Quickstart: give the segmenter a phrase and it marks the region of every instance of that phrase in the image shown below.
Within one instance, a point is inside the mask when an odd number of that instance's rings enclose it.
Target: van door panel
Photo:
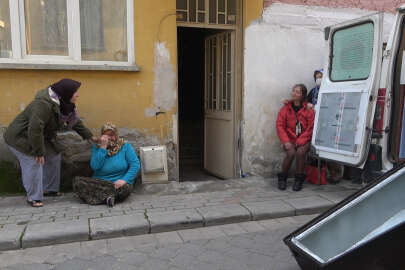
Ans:
[[[321,158],[336,161],[354,166],[362,167],[367,153],[369,138],[370,140],[377,91],[378,89],[381,70],[382,48],[382,30],[383,14],[376,14],[330,27],[329,44],[329,57],[324,70],[326,70],[322,83],[316,107],[316,116],[312,143],[317,153]]]

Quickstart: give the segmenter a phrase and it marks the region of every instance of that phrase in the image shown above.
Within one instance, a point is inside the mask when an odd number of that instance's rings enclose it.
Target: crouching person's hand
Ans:
[[[116,180],[118,181],[114,182],[115,189],[119,189],[121,187],[126,184],[126,181],[122,180]]]
[[[45,161],[45,160],[44,156],[38,156],[40,157],[36,157],[36,160],[39,165],[44,165]]]

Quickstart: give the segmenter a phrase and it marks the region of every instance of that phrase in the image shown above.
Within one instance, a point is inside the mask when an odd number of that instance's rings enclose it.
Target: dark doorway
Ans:
[[[180,181],[196,181],[217,179],[204,171],[204,89],[205,68],[204,43],[205,37],[216,32],[211,30],[196,28],[182,27],[178,27],[178,89],[179,131],[179,167],[180,171],[179,175]]]

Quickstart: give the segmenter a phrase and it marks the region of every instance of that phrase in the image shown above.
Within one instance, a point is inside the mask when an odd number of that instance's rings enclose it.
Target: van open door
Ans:
[[[342,23],[326,29],[325,36],[329,42],[329,57],[325,67],[325,71],[316,106],[316,114],[312,144],[315,148],[317,155],[321,158],[335,161],[357,167],[363,167],[366,158],[371,137],[374,112],[381,71],[382,55],[382,36],[383,14],[376,14]]]

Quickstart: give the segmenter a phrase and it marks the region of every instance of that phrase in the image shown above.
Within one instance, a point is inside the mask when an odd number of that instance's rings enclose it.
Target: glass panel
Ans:
[[[225,0],[218,0],[218,11],[221,12],[225,12]]]
[[[206,109],[208,109],[210,105],[210,82],[210,59],[209,55],[210,49],[210,42],[211,41],[207,40],[205,42],[205,97],[206,101],[205,103]]]
[[[107,0],[80,0],[80,16],[82,52],[82,60],[105,61],[128,61],[127,36],[127,23],[126,0],[117,0],[113,1]]]
[[[198,0],[198,10],[203,11],[205,11],[205,0]]]
[[[405,202],[402,198],[405,187],[405,179],[404,168],[392,174],[387,174],[378,184],[364,190],[349,201],[342,204],[327,216],[323,217],[308,228],[303,230],[301,234],[295,238],[305,247],[306,252],[318,260],[326,262],[330,262],[335,259],[339,263],[351,256],[361,257],[362,252],[368,251],[368,247],[376,247],[379,243],[399,237],[397,233],[401,231],[405,217]],[[398,265],[400,257],[393,264],[393,258],[390,258],[391,265]],[[384,261],[383,257],[379,255],[379,259],[373,258],[373,262],[378,261]],[[360,267],[366,269],[371,269],[375,267],[372,266]],[[395,269],[403,269],[403,267],[392,267]],[[331,239],[333,239],[333,245],[331,245]]]
[[[227,93],[226,95],[227,87],[226,83],[227,67],[227,44],[226,35],[224,35],[220,38],[224,41],[223,47],[222,54],[223,52],[222,59],[223,59],[222,64],[222,72],[221,76],[222,82],[222,96],[223,106],[222,110],[226,110],[226,99]]]
[[[336,31],[333,36],[333,48],[331,76],[331,80],[335,81],[358,80],[367,79],[370,73],[371,69],[373,55],[374,33],[374,26],[372,22],[359,25]]]
[[[222,92],[224,88],[222,85],[223,69],[223,67],[222,67],[224,52],[223,54],[224,47],[223,40],[221,37],[219,40],[220,55],[219,56],[219,78],[221,82],[219,84],[219,90],[218,88],[219,96],[219,110],[222,110],[222,102],[223,92]]]
[[[227,106],[226,110],[229,111],[231,110],[231,106],[232,102],[231,102],[232,80],[231,82],[232,77],[231,74],[227,74],[227,94],[226,98]]]
[[[192,22],[196,22],[196,0],[189,0],[189,21]]]
[[[237,5],[237,0],[228,0],[227,5],[227,24],[236,24]]]
[[[322,99],[320,107],[318,125],[315,142],[317,145],[335,149],[353,152],[357,152],[357,146],[353,143],[355,143],[356,132],[361,132],[357,127],[357,122],[361,98],[361,93],[326,93],[322,95]]]
[[[199,13],[198,16],[198,22],[203,23],[205,22],[205,14],[203,13]]]
[[[7,58],[12,57],[12,53],[11,32],[10,19],[9,4],[9,0],[0,0],[0,58]]]
[[[218,14],[218,24],[225,24],[225,15],[223,14]]]
[[[213,80],[213,109],[216,110],[217,108],[217,46],[216,38],[214,38],[213,41]]]
[[[212,65],[213,61],[212,40],[209,40],[209,77],[209,87],[208,91],[209,99],[208,97],[209,103],[209,109],[212,109],[212,105],[213,103],[212,99],[213,99],[212,95],[213,81],[213,77],[212,70],[213,72],[213,67]]]
[[[237,5],[237,0],[227,0],[227,11],[228,15],[236,15]]]
[[[233,69],[232,64],[232,35],[230,32],[227,36],[228,40],[228,44],[227,71],[227,98],[226,96],[227,102],[227,110],[230,111],[232,102],[231,103],[232,80],[231,82],[232,77],[232,73]]]
[[[187,0],[177,0],[176,3],[176,8],[179,9],[183,10],[187,10]]]
[[[27,54],[40,55],[68,55],[68,37],[67,14],[66,0],[24,0],[25,14],[26,40],[26,50]]]
[[[232,55],[232,43],[231,41],[232,35],[230,32],[227,36],[228,42],[228,59],[227,57],[228,61],[227,64],[228,68],[227,71],[231,72],[232,70],[232,57],[231,59]]]
[[[218,0],[210,0],[209,5],[209,23],[217,23],[217,19],[216,18],[217,14],[217,10],[216,1]]]
[[[187,12],[177,11],[177,21],[187,21]]]

